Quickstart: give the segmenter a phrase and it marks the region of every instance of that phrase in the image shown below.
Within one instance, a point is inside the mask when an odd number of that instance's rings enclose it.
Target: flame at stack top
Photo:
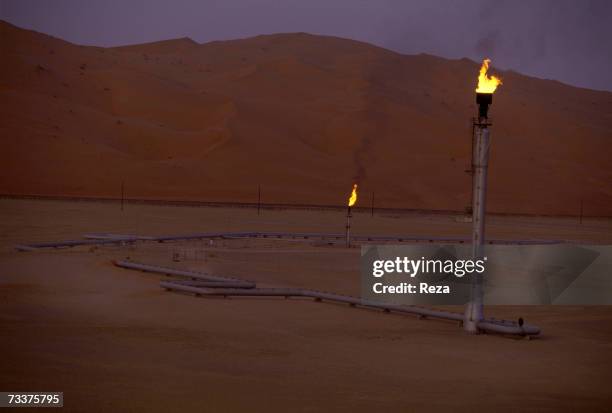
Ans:
[[[491,94],[495,91],[498,86],[502,84],[501,79],[495,76],[488,76],[487,73],[491,60],[487,58],[483,60],[478,79],[478,86],[476,90],[477,93],[482,93]]]
[[[351,194],[348,201],[348,206],[351,207],[356,203],[357,199],[357,191],[358,185],[354,183],[353,188]]]

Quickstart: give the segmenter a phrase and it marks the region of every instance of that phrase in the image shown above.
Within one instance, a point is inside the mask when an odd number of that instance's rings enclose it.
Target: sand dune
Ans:
[[[264,202],[343,204],[353,181],[358,180],[366,200],[374,190],[378,206],[462,210],[469,202],[470,178],[464,171],[469,166],[471,118],[475,108],[473,92],[478,63],[468,60],[449,60],[427,55],[404,55],[356,41],[301,33],[269,35],[239,40],[199,44],[188,38],[114,48],[84,47],[0,22],[0,130],[3,140],[0,192],[6,193],[118,197],[122,179],[128,196],[142,198],[241,201],[256,201],[258,184],[262,185]],[[612,148],[612,93],[583,89],[503,71],[504,84],[495,96],[492,115],[494,121],[489,212],[579,214],[581,201],[586,215],[612,215],[612,171],[609,158]]]

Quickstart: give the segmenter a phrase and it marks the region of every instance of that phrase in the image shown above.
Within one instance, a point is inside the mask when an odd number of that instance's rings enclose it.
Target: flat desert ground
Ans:
[[[225,240],[172,243],[141,242],[131,245],[16,252],[15,244],[80,238],[84,233],[99,232],[157,235],[220,231],[284,231],[341,232],[345,223],[342,211],[262,210],[239,208],[180,207],[128,204],[122,213],[117,203],[76,202],[0,199],[0,353],[2,357],[0,388],[4,391],[64,391],[65,411],[317,412],[322,411],[378,412],[401,411],[610,411],[612,407],[612,307],[574,306],[486,307],[486,315],[513,319],[521,316],[544,330],[537,340],[514,339],[491,335],[467,336],[455,323],[427,320],[299,299],[203,298],[166,292],[159,288],[160,276],[116,268],[111,260],[123,258],[250,279],[269,286],[298,286],[354,295],[359,295],[359,249],[297,241],[253,240]],[[587,219],[580,225],[575,218],[508,217],[489,217],[488,236],[498,238],[549,238],[601,243],[612,243],[612,219]],[[373,218],[367,213],[354,214],[355,233],[386,235],[470,235],[470,225],[445,215],[379,213]]]

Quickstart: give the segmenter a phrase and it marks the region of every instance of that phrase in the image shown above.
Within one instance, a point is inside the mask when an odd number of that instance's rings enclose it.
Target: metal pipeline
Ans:
[[[105,245],[120,245],[146,241],[161,242],[188,241],[206,239],[266,238],[287,239],[287,238],[296,239],[300,238],[305,240],[316,239],[334,239],[339,241],[346,238],[346,234],[328,233],[252,232],[224,232],[220,233],[206,233],[170,236],[147,237],[143,236],[102,239],[69,240],[65,241],[35,243],[15,246],[18,251],[33,251],[48,248],[65,248],[82,246]],[[367,235],[352,235],[351,240],[362,242],[395,242],[464,243],[469,242],[470,238],[462,237],[412,236],[389,236]],[[489,244],[514,245],[533,245],[566,243],[566,240],[543,240],[539,239],[527,240],[511,240],[491,239],[485,242]]]
[[[93,240],[118,240],[116,241],[125,240],[151,240],[155,237],[148,236],[144,236],[129,234],[123,234],[101,233],[91,233],[87,234],[83,234],[83,238]]]
[[[231,277],[214,276],[206,273],[163,267],[129,261],[114,261],[115,265],[122,268],[175,276],[187,277],[198,280],[162,280],[159,286],[167,290],[193,293],[199,296],[239,296],[272,297],[277,296],[286,297],[301,297],[312,298],[318,301],[325,301],[345,303],[355,307],[377,309],[387,312],[414,315],[424,318],[431,318],[463,322],[465,318],[463,314],[431,309],[417,306],[396,306],[349,296],[301,288],[256,288],[256,283]],[[482,331],[504,334],[525,336],[536,335],[540,333],[539,328],[525,324],[521,326],[514,322],[505,320],[486,319],[478,323],[478,328]]]
[[[312,298],[319,301],[326,301],[344,303],[357,307],[376,309],[394,313],[414,315],[424,318],[430,318],[463,322],[464,314],[431,309],[415,306],[394,306],[354,297],[312,290],[297,288],[261,288],[247,289],[225,288],[204,288],[167,281],[161,281],[159,286],[167,290],[179,291],[192,293],[198,296],[236,296],[267,297],[301,297]],[[481,331],[508,335],[531,336],[537,335],[541,332],[538,327],[525,324],[521,326],[516,322],[505,320],[487,319],[479,322],[478,327]]]
[[[116,266],[128,269],[140,270],[141,271],[167,275],[184,277],[206,281],[220,282],[241,283],[242,288],[253,288],[257,285],[253,282],[247,281],[231,277],[218,276],[205,273],[157,266],[129,261],[120,260],[118,261],[112,261]]]
[[[531,336],[539,335],[541,331],[539,327],[526,324],[520,325],[516,322],[503,320],[497,320],[485,319],[477,323],[478,330],[482,331],[495,333],[508,335]]]
[[[169,282],[174,284],[183,285],[201,288],[243,288],[248,289],[255,288],[253,283],[248,282],[232,281],[206,281],[188,280],[172,279],[167,279],[162,282]]]
[[[359,307],[379,309],[384,311],[416,315],[427,317],[461,321],[463,318],[462,314],[435,310],[414,306],[394,306],[362,299],[360,298],[313,290],[297,288],[261,288],[247,289],[225,288],[202,288],[181,284],[177,284],[170,281],[160,281],[160,287],[171,290],[191,292],[201,295],[218,296],[248,296],[271,297],[277,296],[286,297],[304,297],[327,301],[344,303]]]

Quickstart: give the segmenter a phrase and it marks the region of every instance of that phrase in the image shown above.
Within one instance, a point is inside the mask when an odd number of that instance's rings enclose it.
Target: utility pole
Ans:
[[[374,214],[374,210],[375,198],[375,193],[373,190],[372,194],[371,207],[371,215],[373,218]]]
[[[257,210],[257,214],[260,215],[261,201],[261,185],[258,185],[258,197]]]

